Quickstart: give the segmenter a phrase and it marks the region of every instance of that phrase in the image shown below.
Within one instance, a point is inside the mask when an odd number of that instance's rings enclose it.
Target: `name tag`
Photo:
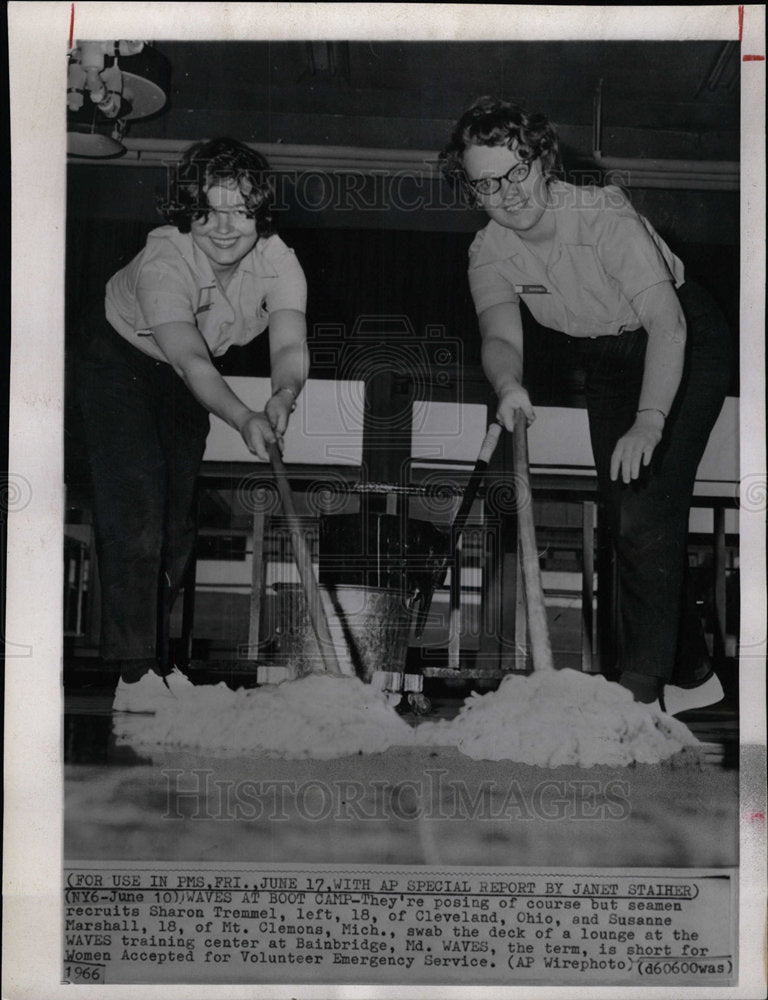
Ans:
[[[517,294],[549,294],[549,290],[545,286],[538,284],[526,284],[522,285],[514,285],[514,289]]]

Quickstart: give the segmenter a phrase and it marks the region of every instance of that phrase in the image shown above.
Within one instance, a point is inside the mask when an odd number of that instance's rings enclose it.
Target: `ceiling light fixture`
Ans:
[[[129,121],[153,116],[164,108],[167,102],[170,82],[170,66],[165,58],[146,41],[80,41],[69,53],[67,83],[67,151],[71,157],[108,158],[121,155],[126,151],[121,141],[127,130]]]

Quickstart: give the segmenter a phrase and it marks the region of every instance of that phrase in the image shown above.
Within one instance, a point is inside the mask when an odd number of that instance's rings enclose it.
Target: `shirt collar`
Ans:
[[[274,237],[260,237],[254,248],[241,263],[242,270],[248,270],[259,276],[266,277],[277,277],[277,272],[271,259],[271,255],[267,252]]]
[[[472,248],[469,267],[472,269],[501,260],[505,260],[519,253],[521,248],[521,241],[513,231],[502,226],[494,220],[490,220],[483,230],[478,233]]]
[[[179,251],[182,257],[189,263],[193,270],[214,282],[215,276],[209,259],[197,246],[189,233],[183,234],[174,229],[171,233],[170,238]],[[253,248],[240,262],[234,276],[242,272],[250,273],[262,277],[277,277],[277,273],[269,257],[265,251],[271,238],[261,237]]]
[[[519,254],[530,254],[524,243],[514,230],[507,228],[492,220],[478,234],[471,250],[470,270],[499,260],[507,260]],[[568,201],[564,196],[571,186],[553,179],[549,187],[549,197],[554,209],[567,207]],[[561,216],[569,214],[557,212],[556,223],[559,232],[564,221]]]

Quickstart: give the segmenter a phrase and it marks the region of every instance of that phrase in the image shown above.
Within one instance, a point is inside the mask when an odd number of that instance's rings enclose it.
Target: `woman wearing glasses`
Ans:
[[[469,248],[469,280],[481,332],[483,368],[498,397],[497,419],[511,431],[519,411],[531,422],[536,417],[523,382],[523,330],[520,311],[521,300],[541,325],[563,333],[585,374],[590,433],[601,495],[608,515],[619,575],[620,681],[640,702],[659,703],[671,714],[719,701],[723,690],[712,671],[698,614],[684,597],[688,518],[696,470],[731,381],[732,350],[726,322],[706,292],[686,279],[682,263],[617,187],[576,187],[558,179],[562,172],[555,129],[544,115],[530,115],[518,105],[483,97],[462,115],[442,156],[445,172],[490,219]]]

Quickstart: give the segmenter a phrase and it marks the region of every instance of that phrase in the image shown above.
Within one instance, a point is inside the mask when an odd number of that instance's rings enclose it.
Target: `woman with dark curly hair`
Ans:
[[[483,208],[491,221],[476,237],[469,251],[469,280],[481,331],[483,368],[498,397],[497,419],[510,431],[521,412],[530,423],[536,416],[524,384],[521,300],[542,326],[564,333],[586,375],[586,401],[598,482],[617,558],[620,626],[618,667],[621,683],[641,702],[661,704],[671,714],[719,701],[723,691],[712,669],[698,616],[684,598],[688,519],[696,471],[725,397],[732,371],[732,347],[726,322],[709,294],[685,278],[684,266],[618,187],[576,187],[563,181],[556,130],[544,115],[531,115],[518,105],[488,97],[479,100],[458,120],[442,159],[446,175],[460,184],[471,204]]]
[[[215,414],[239,432],[250,452],[267,461],[269,444],[281,442],[308,371],[305,316],[307,283],[295,255],[271,230],[272,186],[264,157],[230,138],[195,144],[186,152],[171,182],[168,198],[160,206],[170,224],[150,232],[144,249],[106,284],[105,310],[95,325],[89,321],[84,350],[77,363],[77,387],[83,413],[94,494],[94,516],[101,588],[101,652],[103,661],[121,670],[114,706],[117,711],[151,711],[158,697],[167,697],[190,682],[167,662],[167,620],[191,554],[194,538],[192,499],[209,428],[209,413]],[[230,389],[213,363],[233,345],[246,344],[269,328],[272,394],[260,412],[250,409]]]

